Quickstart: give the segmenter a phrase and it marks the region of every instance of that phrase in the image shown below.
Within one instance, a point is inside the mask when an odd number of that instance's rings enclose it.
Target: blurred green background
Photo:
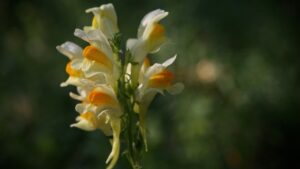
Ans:
[[[56,51],[55,47],[68,40],[84,46],[84,42],[73,36],[73,30],[90,24],[91,14],[85,14],[85,9],[109,2],[113,3],[118,14],[119,24],[124,40],[135,36],[140,19],[149,11],[159,8],[167,10],[171,13],[163,22],[166,26],[169,40],[160,53],[150,57],[154,61],[160,62],[176,53],[179,56],[173,69],[177,76],[176,80],[184,82],[185,90],[178,96],[158,96],[153,103],[148,115],[150,151],[145,154],[143,162],[145,169],[267,169],[299,167],[300,140],[299,135],[300,123],[299,106],[300,102],[299,77],[299,7],[296,0],[254,0],[250,1],[230,0],[153,0],[149,1],[133,0],[106,1],[95,0],[3,0],[0,3],[1,38],[0,43],[0,85],[1,89],[0,100],[0,168],[15,169],[23,168],[38,169],[51,169],[55,168],[70,169],[85,169],[104,168],[104,162],[110,150],[110,144],[101,132],[86,132],[68,127],[74,121],[77,114],[74,109],[76,102],[69,98],[68,92],[75,89],[71,87],[61,89],[58,85],[68,77],[64,70],[67,58]],[[129,168],[124,157],[121,157],[116,169]]]

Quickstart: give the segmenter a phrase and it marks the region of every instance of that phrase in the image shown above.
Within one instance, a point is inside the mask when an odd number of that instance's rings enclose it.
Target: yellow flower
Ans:
[[[150,66],[143,66],[147,68],[145,68],[141,71],[139,79],[139,84],[137,94],[137,99],[140,100],[148,93],[154,92],[155,93],[162,93],[162,95],[164,90],[165,90],[172,94],[176,94],[181,92],[183,88],[183,84],[180,83],[172,84],[173,78],[173,74],[166,68],[170,65],[175,61],[176,57],[176,54],[175,56],[167,60],[163,63],[161,64],[155,63],[154,65]]]
[[[67,67],[69,72],[67,72],[70,76],[67,81],[61,84],[61,86],[73,85],[78,86],[82,86],[82,80],[91,80],[99,84],[110,84],[116,87],[116,83],[119,73],[116,62],[113,58],[113,52],[107,39],[103,33],[99,30],[92,30],[86,33],[82,30],[76,29],[74,34],[79,37],[91,44],[84,48],[84,50],[75,44],[71,42],[67,42],[57,47],[58,50],[63,54],[67,56],[70,60]],[[69,74],[72,70],[72,72],[76,71],[81,73],[74,76],[74,74]]]
[[[88,9],[85,11],[88,13],[92,12],[94,15],[93,21],[92,22],[92,26],[88,27],[85,27],[84,30],[87,31],[95,29],[98,29],[102,31],[107,38],[111,39],[113,38],[115,34],[119,32],[117,24],[117,16],[113,5],[109,3],[110,4],[106,4],[99,6],[101,7],[96,7]]]
[[[77,99],[83,102],[76,105],[75,109],[81,114],[76,118],[77,123],[71,125],[71,127],[76,127],[88,131],[93,131],[99,128],[106,135],[113,135],[112,146],[112,150],[105,163],[110,163],[107,168],[110,169],[114,166],[119,156],[120,146],[120,140],[121,121],[120,117],[123,113],[121,110],[120,105],[116,97],[114,90],[110,86],[104,85],[100,85],[95,87],[89,86],[81,92],[82,96],[81,97],[73,94],[69,94],[76,99]],[[90,89],[89,87],[94,88]]]
[[[160,9],[158,9],[151,12],[144,16],[142,20],[138,29],[138,34],[137,39],[129,39],[127,42],[127,48],[131,51],[133,58],[134,61],[140,63],[143,61],[145,56],[149,53],[157,52],[162,44],[166,41],[165,32],[165,27],[158,22],[168,15],[168,12],[165,11]]]
[[[78,68],[82,69],[86,76],[91,77],[91,76],[100,75],[104,76],[106,80],[105,83],[108,84],[114,84],[114,86],[116,86],[116,82],[119,76],[120,71],[119,70],[117,66],[117,62],[114,58],[114,55],[111,47],[106,36],[99,30],[93,30],[86,32],[83,31],[79,29],[75,29],[74,35],[84,40],[90,44],[90,46],[86,47],[83,52],[84,59],[78,64]]]
[[[77,86],[80,85],[80,78],[84,77],[81,71],[82,70],[74,69],[72,65],[77,62],[77,61],[82,59],[82,49],[77,45],[71,42],[66,42],[61,45],[56,47],[58,51],[65,55],[69,58],[70,61],[67,63],[66,67],[66,71],[69,75],[69,77],[65,82],[61,83],[62,88],[63,87],[69,85],[73,85]]]
[[[175,56],[165,61],[164,63],[160,64],[157,63],[151,66],[150,65],[148,60],[146,59],[143,63],[139,79],[139,85],[136,93],[136,97],[138,104],[134,106],[136,110],[139,114],[139,118],[140,122],[139,124],[140,130],[142,134],[146,148],[147,150],[146,129],[145,118],[147,110],[151,102],[157,93],[159,93],[164,94],[164,90],[166,90],[170,93],[172,94],[176,94],[180,93],[183,89],[184,87],[182,83],[180,83],[172,84],[173,80],[173,73],[168,70],[167,69],[168,66],[172,64],[175,60],[176,58],[176,54]]]
[[[66,71],[69,76],[69,77],[65,82],[61,83],[61,86],[64,87],[70,85],[78,86],[82,86],[82,80],[88,80],[88,79],[98,83],[105,83],[105,76],[103,75],[104,69],[100,66],[96,66],[101,68],[102,68],[100,72],[99,70],[98,72],[93,74],[88,72],[89,69],[82,69],[83,65],[87,65],[85,64],[88,63],[83,56],[83,51],[80,47],[75,44],[71,42],[67,42],[59,46],[57,46],[57,49],[63,54],[67,56],[70,60],[67,64],[66,67]]]
[[[79,100],[83,102],[78,104],[77,104],[75,108],[80,114],[79,118],[83,114],[87,112],[92,112],[96,118],[104,117],[108,120],[108,122],[111,117],[115,117],[116,118],[121,116],[122,112],[120,108],[119,103],[112,88],[106,85],[102,85],[96,87],[92,89],[85,89],[84,94],[82,91],[81,93],[81,97],[77,95],[73,94],[69,94],[74,98]],[[80,121],[78,123],[72,124],[72,127],[76,127],[80,128],[84,130],[88,129],[91,130],[101,129],[101,119],[99,124],[94,123],[93,118],[90,119],[92,120],[87,120],[86,118],[82,119],[89,123],[89,124],[90,125],[86,126],[79,125]],[[93,116],[88,116],[91,117]]]

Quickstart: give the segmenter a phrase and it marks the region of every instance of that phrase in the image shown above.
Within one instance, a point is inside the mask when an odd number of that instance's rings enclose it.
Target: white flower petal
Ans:
[[[86,108],[86,104],[82,103],[78,103],[80,104],[76,104],[75,109],[77,112],[81,114],[84,113],[84,112]]]
[[[77,92],[81,95],[79,96],[86,97],[87,97],[88,93],[93,89],[93,86],[85,85],[88,83],[83,81],[85,80],[83,79],[82,78],[81,83],[84,85],[77,87]]]
[[[161,9],[157,9],[155,10],[154,10],[145,15],[141,22],[141,25],[144,26],[145,26],[151,23],[158,22],[162,19],[166,17],[168,14],[169,13]]]
[[[151,66],[147,69],[145,73],[145,78],[143,79],[147,80],[153,75],[158,73],[164,70],[165,68],[162,64],[156,63],[155,64]]]
[[[109,18],[110,19],[114,22],[117,23],[117,17],[113,4],[109,3],[110,4],[106,4],[99,6],[101,7],[96,7],[90,8],[86,10],[86,13],[90,13],[91,12],[95,15],[99,15],[99,12],[105,13]]]
[[[177,55],[174,55],[174,56],[170,58],[163,63],[162,64],[165,68],[172,64],[172,62],[173,64],[176,59]]]
[[[101,11],[105,14],[108,18],[109,19],[113,22],[114,25],[117,25],[117,15],[114,7],[113,4],[109,3],[110,4],[105,4],[100,6]]]
[[[69,96],[74,99],[79,101],[83,101],[85,98],[72,92],[69,92]]]
[[[94,85],[96,86],[96,84],[106,84],[109,82],[109,76],[106,76],[108,75],[101,72],[92,72],[94,73],[86,74],[87,77],[95,83]]]
[[[112,169],[116,163],[119,157],[120,147],[120,138],[119,138],[121,130],[121,119],[119,118],[112,118],[110,123],[113,131],[113,135],[112,150],[109,156],[106,161],[106,163],[109,163],[110,161],[109,167],[108,165],[107,169]]]
[[[112,97],[117,100],[116,94],[114,90],[111,86],[103,84],[104,85],[100,84],[98,86],[97,84],[97,89],[99,89],[99,90],[104,92],[104,93],[108,94]]]
[[[93,80],[96,79],[103,79],[101,81],[105,80],[103,81],[105,81],[106,77],[105,78],[105,73],[103,72],[96,71],[92,70],[88,70],[84,72],[86,77],[92,80],[93,78]]]
[[[90,112],[94,112],[95,114],[99,114],[96,112],[100,110],[101,109],[105,109],[102,107],[96,106],[92,104],[86,103],[79,103],[81,104],[77,104],[75,107],[75,109],[78,113],[82,114],[80,113]]]
[[[82,57],[82,48],[75,44],[75,43],[67,41],[68,42],[66,42],[61,45],[56,47],[58,51],[65,55],[71,60],[75,58],[79,58]]]
[[[157,10],[152,11],[145,15],[140,24],[138,31],[138,38],[140,38],[144,32],[147,25],[152,24],[158,22],[164,18],[168,15],[168,12],[165,11],[160,9],[155,9]]]
[[[81,68],[83,72],[88,71],[92,65],[93,63],[94,65],[95,61],[91,61],[87,59],[83,59],[82,63],[81,64]]]
[[[80,83],[80,78],[70,76],[66,81],[60,84],[61,87],[65,87],[69,85],[78,86],[82,85],[81,81]]]
[[[133,57],[133,61],[137,62],[138,63],[142,63],[144,59],[148,53],[150,51],[146,50],[146,45],[148,44],[141,42],[143,41],[138,40],[132,48],[127,48],[130,50]]]
[[[113,59],[112,57],[113,53],[109,43],[107,39],[103,33],[99,30],[98,29],[85,32],[79,29],[75,29],[74,35],[84,40],[100,50],[110,59],[113,61]]]
[[[173,56],[172,58],[170,58],[163,63],[162,64],[156,63],[151,66],[146,70],[145,75],[145,79],[149,79],[152,75],[156,74],[162,71],[167,67],[173,63],[176,59],[177,55]]]
[[[126,43],[126,48],[130,50],[133,49],[133,48],[136,44],[138,41],[138,39],[132,38],[130,39],[128,39]]]
[[[92,76],[99,74],[106,74],[111,76],[111,72],[110,71],[105,65],[99,64],[98,64],[94,61],[85,60],[87,61],[83,62],[85,64],[82,64],[82,70],[84,73],[85,77],[90,78]]]
[[[87,31],[98,29],[99,29],[105,34],[107,38],[112,39],[114,35],[118,32],[119,32],[117,24],[117,16],[113,5],[110,3],[111,4],[106,4],[102,5],[98,8],[91,8],[85,11],[88,12],[88,13],[91,12],[94,14],[95,23],[92,24],[96,24],[90,27],[85,27],[84,30]]]
[[[71,68],[75,70],[80,70],[82,66],[83,59],[81,58],[79,59],[73,59],[71,62]]]
[[[90,122],[87,120],[82,118],[78,118],[78,122],[70,125],[70,127],[76,127],[86,131],[92,131],[96,130],[95,126]]]
[[[89,40],[87,34],[83,31],[82,30],[77,28],[76,30],[75,28],[74,35],[86,41],[88,41]]]
[[[110,119],[109,114],[106,113],[106,110],[103,111],[103,112],[98,115],[97,116],[98,121],[102,122],[101,123],[101,125],[98,125],[98,126],[106,136],[111,136],[112,134],[112,129],[109,123],[108,122]]]

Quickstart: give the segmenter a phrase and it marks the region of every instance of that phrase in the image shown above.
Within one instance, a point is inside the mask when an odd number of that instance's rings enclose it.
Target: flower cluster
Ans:
[[[146,56],[150,53],[157,52],[161,46],[166,40],[164,27],[159,22],[168,15],[168,12],[160,9],[155,10],[147,14],[142,20],[138,29],[137,38],[128,40],[126,46],[126,50],[121,49],[120,35],[117,23],[117,17],[113,4],[106,4],[99,7],[89,9],[85,11],[94,15],[91,26],[87,26],[82,29],[76,29],[74,35],[89,43],[84,49],[71,42],[66,42],[57,47],[58,51],[70,58],[66,66],[66,71],[69,76],[67,80],[60,85],[63,87],[70,85],[76,86],[78,94],[70,92],[70,97],[80,102],[74,108],[79,114],[76,119],[76,123],[72,124],[71,127],[76,127],[88,131],[93,131],[99,129],[106,135],[111,137],[112,150],[107,159],[108,169],[113,168],[118,159],[120,151],[120,137],[123,136],[127,144],[127,148],[125,152],[130,162],[134,168],[138,168],[138,155],[141,150],[141,143],[147,150],[145,117],[149,105],[157,93],[163,93],[167,91],[172,94],[180,93],[184,86],[180,83],[173,84],[173,73],[166,68],[175,61],[176,55],[167,60],[163,63],[156,63],[151,65],[149,60]]]

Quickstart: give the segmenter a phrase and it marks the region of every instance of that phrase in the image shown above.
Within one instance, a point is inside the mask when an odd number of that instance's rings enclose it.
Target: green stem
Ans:
[[[127,151],[126,155],[128,160],[131,165],[132,169],[141,169],[140,161],[141,157],[142,146],[140,146],[142,142],[140,135],[140,130],[138,130],[138,126],[136,125],[139,119],[135,117],[136,113],[134,111],[134,99],[135,91],[137,87],[137,77],[130,77],[133,83],[126,82],[126,69],[130,61],[131,56],[129,51],[125,51],[123,61],[120,56],[123,53],[119,53],[120,45],[119,41],[120,39],[120,35],[116,35],[116,37],[111,41],[114,52],[119,60],[120,76],[118,82],[118,97],[119,101],[123,108],[124,114],[124,120],[122,126],[126,127],[125,128],[124,135],[126,141],[127,147]],[[138,70],[137,66],[134,66],[136,72]],[[139,75],[135,72],[132,74]]]
[[[124,107],[127,114],[127,135],[126,135],[128,151],[129,151],[128,155],[128,159],[133,169],[140,169],[140,151],[138,147],[137,147],[139,140],[139,138],[138,137],[134,137],[138,135],[137,132],[139,130],[135,130],[137,126],[135,125],[138,119],[134,118],[135,113],[133,109],[134,104],[133,102],[134,90],[132,90],[132,84],[125,83],[125,76],[124,74],[123,87],[126,92],[122,93],[125,95],[125,99],[123,103],[125,103]],[[126,97],[126,93],[128,94]]]

